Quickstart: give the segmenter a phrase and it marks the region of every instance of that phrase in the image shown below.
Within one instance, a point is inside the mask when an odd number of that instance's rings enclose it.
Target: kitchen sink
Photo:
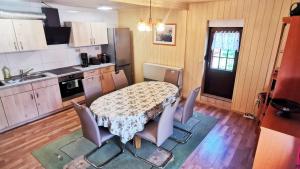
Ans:
[[[32,74],[22,77],[20,75],[11,77],[10,79],[5,80],[5,82],[10,84],[19,82],[23,82],[24,81],[37,79],[47,77],[47,75],[43,74]]]

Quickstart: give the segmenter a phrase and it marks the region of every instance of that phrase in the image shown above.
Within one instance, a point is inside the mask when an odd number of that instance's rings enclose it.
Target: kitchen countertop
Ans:
[[[34,83],[35,82],[47,80],[55,78],[59,78],[60,77],[65,76],[76,73],[84,72],[92,70],[106,67],[110,66],[114,66],[116,64],[110,63],[104,63],[106,64],[96,65],[91,65],[88,67],[74,66],[73,68],[77,69],[79,71],[75,71],[71,73],[69,73],[58,75],[53,74],[48,72],[50,70],[42,71],[41,73],[46,75],[46,77],[44,77],[36,79],[29,80],[17,82],[15,83],[5,83],[5,85],[4,86],[0,86],[0,90],[12,87],[14,87],[30,83]],[[36,72],[34,73],[38,73],[40,72]]]

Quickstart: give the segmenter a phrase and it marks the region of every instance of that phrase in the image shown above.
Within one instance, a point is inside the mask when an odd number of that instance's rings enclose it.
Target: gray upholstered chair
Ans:
[[[86,78],[82,80],[85,95],[86,101],[87,108],[88,106],[89,108],[93,101],[100,97],[102,95],[102,91],[100,79],[99,77],[89,77],[91,78]]]
[[[155,144],[159,148],[164,150],[169,153],[169,156],[165,162],[160,166],[156,166],[156,164],[154,164],[141,157],[137,156],[136,151],[134,155],[148,163],[149,163],[157,167],[163,167],[168,163],[171,158],[172,160],[173,155],[171,152],[161,147],[160,147],[173,133],[174,114],[175,110],[178,105],[179,101],[179,99],[178,98],[175,102],[170,105],[168,105],[162,113],[162,114],[158,122],[156,121],[151,121],[147,123],[144,130],[140,132],[136,133],[137,136],[150,142]]]
[[[165,82],[166,82],[176,85],[178,88],[179,86],[179,82],[180,72],[176,70],[167,69],[165,72],[164,81]]]
[[[112,77],[115,85],[116,90],[123,88],[128,86],[128,81],[125,74],[123,70],[120,70],[114,73],[112,73]]]
[[[197,87],[197,88],[191,91],[183,107],[178,107],[175,112],[174,119],[179,122],[183,124],[185,124],[193,115],[193,110],[195,103],[197,97],[200,91],[201,87]],[[183,129],[179,128],[175,126],[175,128],[187,133],[188,135],[186,139],[184,140],[178,140],[176,139],[174,140],[180,143],[185,143],[189,140],[192,135],[192,133]],[[173,137],[172,139],[174,139]]]
[[[125,149],[120,148],[120,152],[119,152],[114,156],[102,164],[97,166],[95,164],[88,160],[88,157],[94,153],[95,152],[110,139],[114,137],[109,131],[104,128],[98,126],[95,119],[92,114],[90,110],[86,107],[78,104],[74,102],[72,102],[75,110],[77,113],[80,119],[83,135],[83,137],[95,144],[97,147],[90,152],[84,156],[84,159],[95,168],[100,168],[122,153]]]

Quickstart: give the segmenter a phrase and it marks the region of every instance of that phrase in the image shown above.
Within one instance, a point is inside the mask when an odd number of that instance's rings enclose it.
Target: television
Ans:
[[[46,26],[45,28],[44,26],[45,35],[47,43],[47,45],[64,44],[68,44],[69,42],[71,28],[69,27],[50,27]]]

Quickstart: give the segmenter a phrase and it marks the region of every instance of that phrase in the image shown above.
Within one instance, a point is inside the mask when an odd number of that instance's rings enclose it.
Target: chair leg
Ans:
[[[121,148],[120,146],[120,151],[112,157],[106,161],[102,164],[101,165],[97,165],[91,162],[88,158],[89,157],[93,154],[98,150],[101,148],[99,147],[98,147],[94,149],[90,152],[84,156],[84,158],[89,164],[98,169],[100,169],[114,159],[124,152],[124,149],[122,149],[126,146],[122,146]],[[124,143],[123,145],[125,145]]]
[[[137,155],[137,150],[134,146],[135,141],[133,139],[133,145],[134,151],[133,155],[137,158],[140,159],[145,162],[149,164],[158,168],[164,168],[168,163],[174,156],[173,156],[172,152],[162,147],[158,147],[158,148],[163,150],[167,152],[168,154],[169,152],[169,155],[167,159],[165,160],[163,164],[159,166],[151,162],[146,159],[144,159],[144,158]],[[151,142],[152,144],[156,146],[156,145]]]
[[[184,144],[192,137],[192,133],[191,132],[175,126],[173,127],[181,131],[182,131],[187,134],[187,136],[185,140],[180,140],[175,138],[171,136],[170,139],[171,139],[179,143]]]

